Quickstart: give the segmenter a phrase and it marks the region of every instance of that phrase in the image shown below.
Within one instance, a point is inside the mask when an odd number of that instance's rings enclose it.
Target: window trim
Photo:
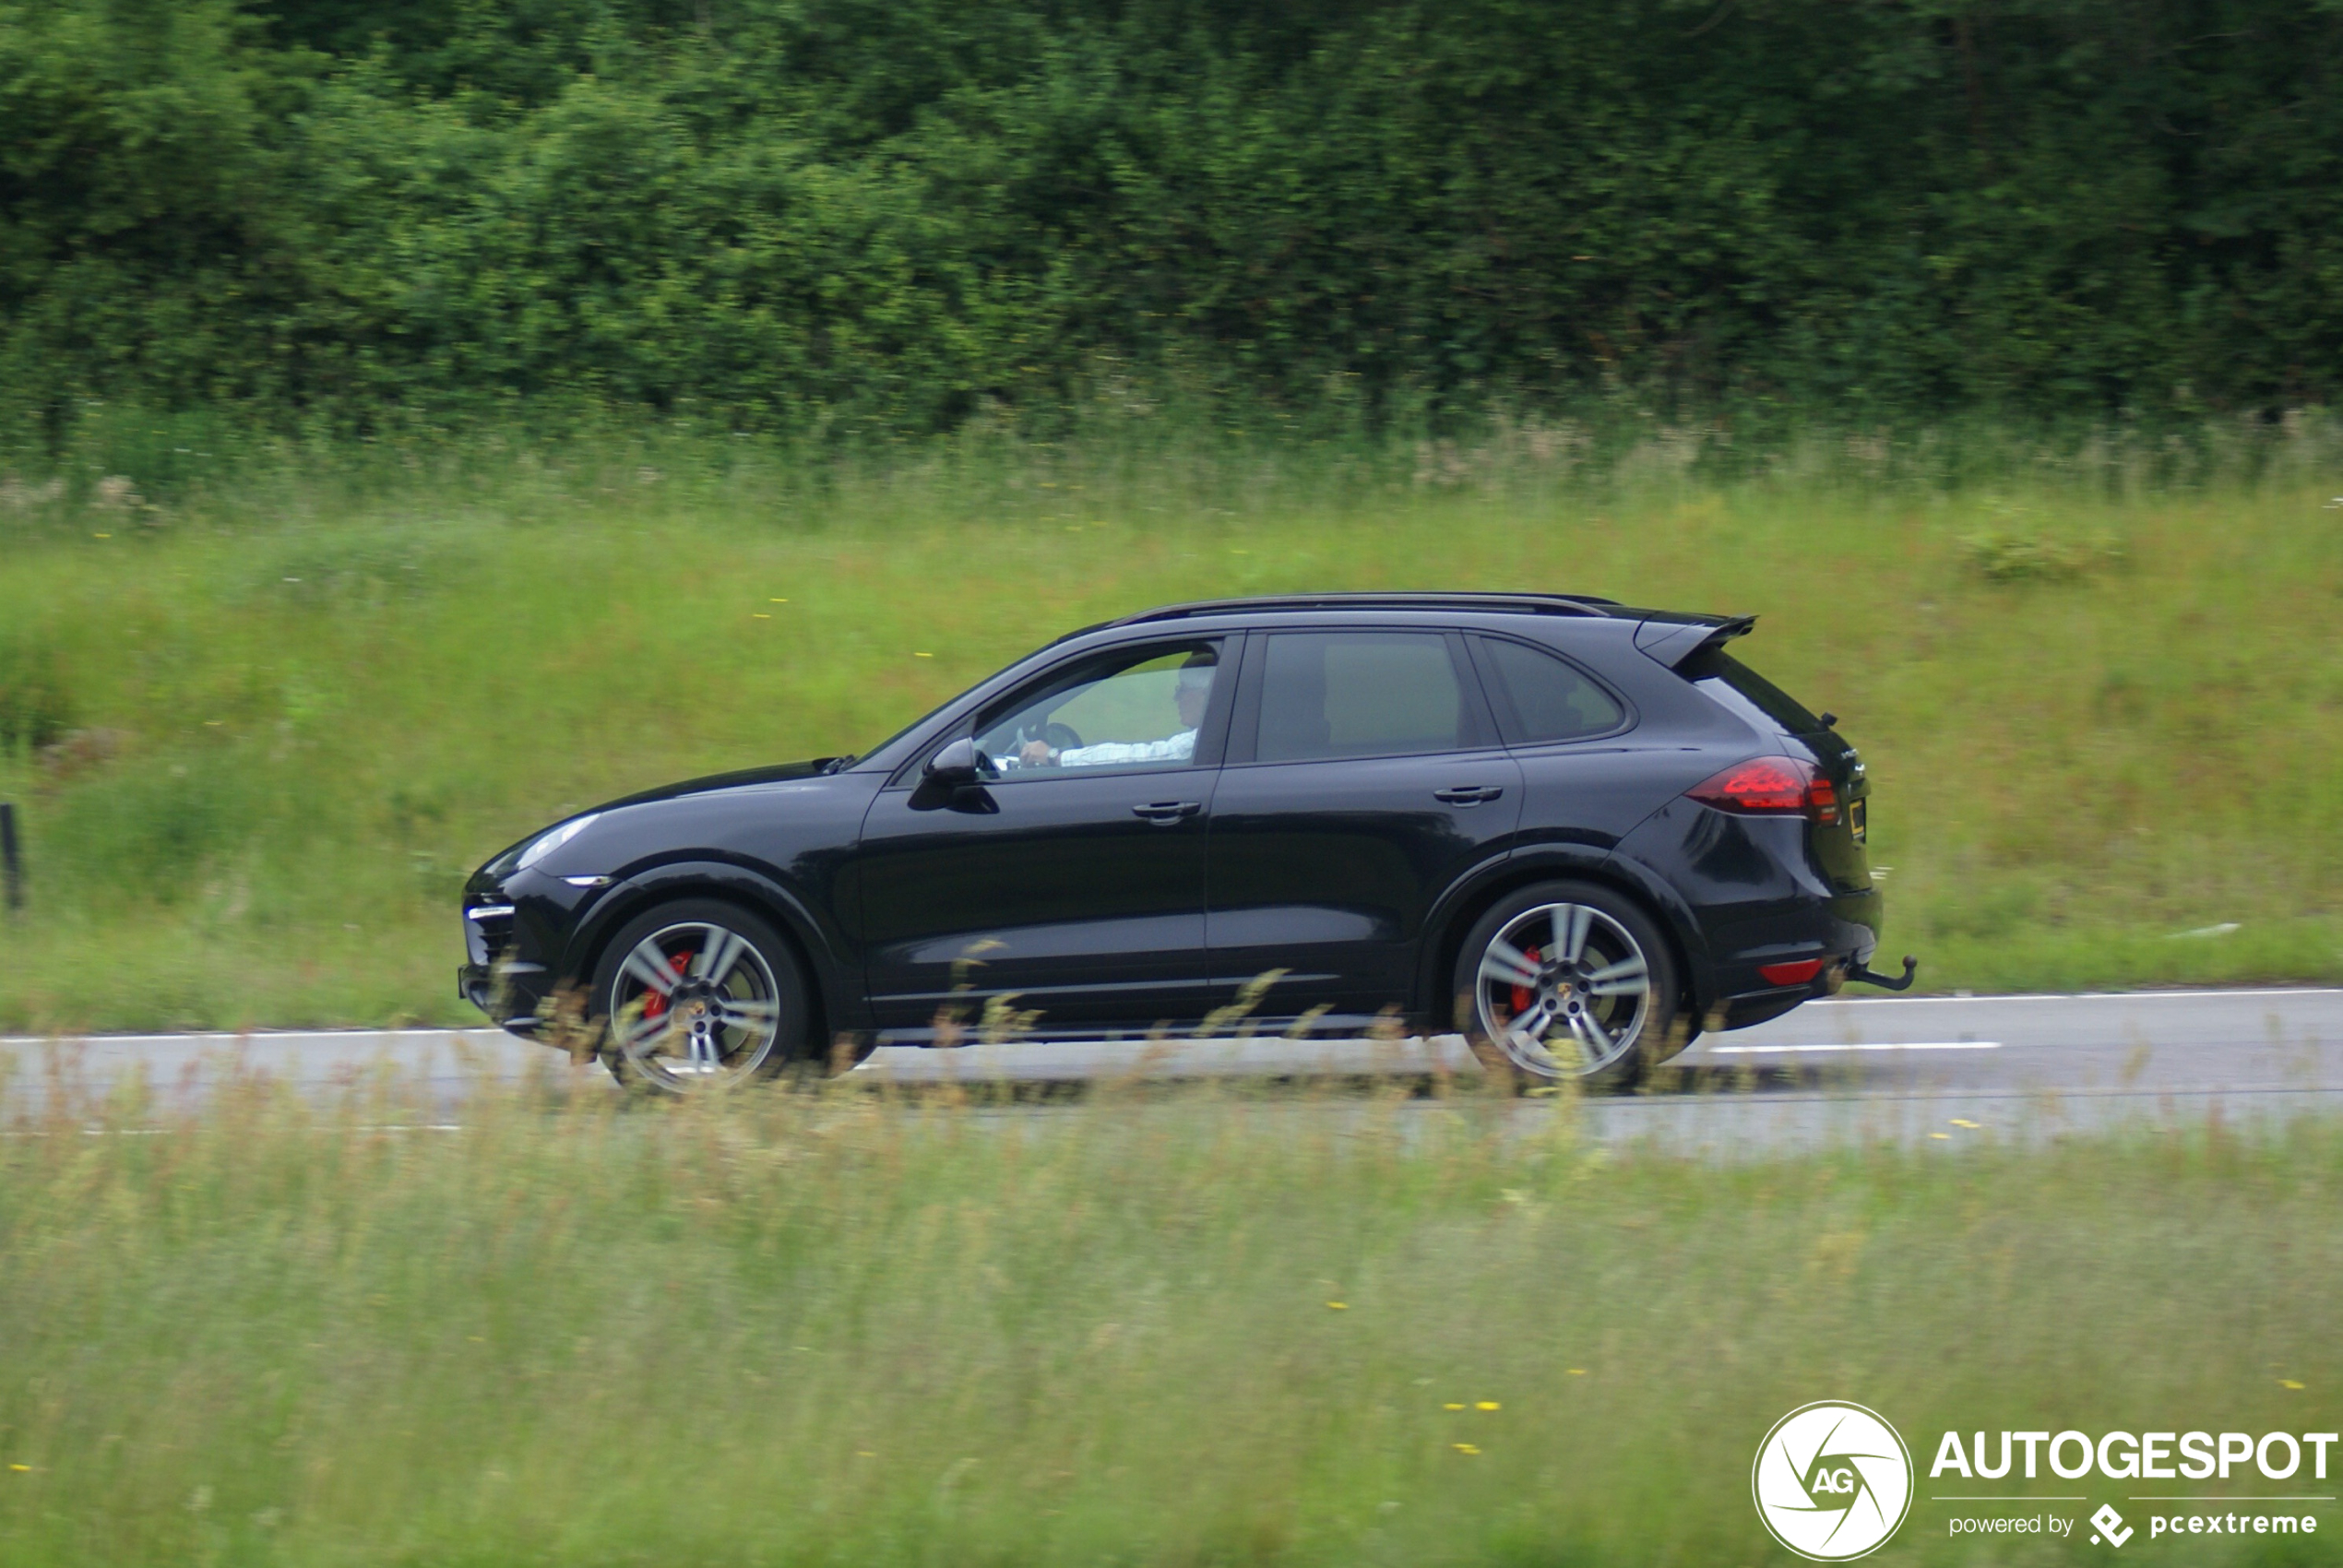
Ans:
[[[1247,634],[1248,653],[1243,661],[1223,766],[1321,766],[1355,762],[1463,755],[1505,749],[1477,666],[1460,632],[1434,627],[1372,624],[1256,629]],[[1267,639],[1279,636],[1340,636],[1359,634],[1384,634],[1441,638],[1445,643],[1458,686],[1464,719],[1473,736],[1469,742],[1448,748],[1347,754],[1338,756],[1262,759],[1257,755],[1263,690],[1266,682]]]
[[[1495,715],[1505,750],[1518,752],[1579,746],[1617,738],[1636,727],[1641,716],[1627,696],[1580,661],[1547,645],[1528,638],[1476,630],[1467,637],[1482,681],[1487,705]],[[1621,720],[1609,729],[1561,739],[1515,739],[1524,728],[1509,690],[1493,659],[1481,645],[1489,642],[1510,642],[1562,662],[1609,697],[1621,711]]]

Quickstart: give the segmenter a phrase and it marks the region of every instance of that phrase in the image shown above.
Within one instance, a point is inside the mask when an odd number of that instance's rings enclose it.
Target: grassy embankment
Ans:
[[[1752,1454],[1774,1419],[1817,1397],[1860,1399],[1897,1422],[1922,1470],[1919,1502],[1881,1562],[2038,1562],[2062,1554],[2035,1540],[1954,1538],[1923,1476],[1943,1430],[2335,1430],[2343,1353],[2331,1331],[2333,1281],[2343,1274],[2343,1141],[2324,1123],[2240,1145],[2214,1127],[2017,1154],[1986,1141],[1816,1156],[1719,1170],[1583,1146],[1567,1104],[1302,1102],[1213,1092],[1094,1102],[1009,1119],[839,1092],[616,1114],[475,1100],[462,1133],[389,1132],[380,1105],[322,1113],[256,1091],[158,1134],[89,1137],[80,1111],[0,1144],[0,1560],[11,1564],[942,1563],[1715,1564],[1788,1561],[1763,1538],[1747,1493]],[[2287,1504],[2325,1515],[2318,1541],[2194,1538],[2158,1550],[2187,1563],[2332,1562],[2331,1507]],[[2069,1518],[2123,1496],[2138,1484],[2093,1479]],[[2049,1477],[1966,1491],[2072,1493]],[[2290,1491],[2248,1476],[2230,1495]]]
[[[1596,590],[1633,601],[1763,614],[1745,655],[1815,707],[1833,708],[1874,766],[1874,863],[1888,871],[1890,951],[1919,950],[1932,985],[1986,989],[2343,976],[2343,481],[2331,437],[2299,439],[2260,481],[2162,491],[2045,469],[1994,487],[1864,477],[1865,450],[1771,477],[1704,483],[1652,447],[1599,476],[1565,471],[1568,442],[1516,439],[1498,449],[1349,468],[1306,451],[1123,462],[1032,449],[1010,461],[930,459],[874,478],[701,449],[348,467],[266,465],[181,479],[153,510],[108,485],[11,485],[0,512],[0,686],[15,690],[16,740],[0,754],[0,792],[25,811],[31,908],[0,931],[0,1029],[472,1020],[452,995],[456,889],[468,868],[536,825],[624,790],[696,772],[864,746],[1002,662],[1071,627],[1167,600],[1297,588],[1437,586]]]

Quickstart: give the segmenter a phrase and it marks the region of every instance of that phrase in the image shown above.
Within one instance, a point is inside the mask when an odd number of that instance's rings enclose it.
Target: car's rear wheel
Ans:
[[[1452,990],[1458,1000],[1458,1024],[1476,1051],[1493,1068],[1532,1085],[1573,1078],[1594,1086],[1631,1083],[1645,1066],[1682,1048],[1681,986],[1667,942],[1651,919],[1632,900],[1605,887],[1588,883],[1553,882],[1525,887],[1498,901],[1473,925],[1461,946]]]
[[[781,1073],[804,1056],[810,1021],[808,984],[789,944],[766,921],[734,905],[714,900],[684,900],[659,906],[629,921],[605,947],[593,981],[595,1010],[608,1024],[604,1061],[624,1083],[678,1094],[719,1091]]]

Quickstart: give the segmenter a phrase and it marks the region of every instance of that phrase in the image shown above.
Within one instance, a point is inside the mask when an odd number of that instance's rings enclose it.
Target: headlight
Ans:
[[[528,870],[568,842],[597,820],[600,814],[589,814],[561,825],[540,836],[522,851],[516,863],[516,870]]]

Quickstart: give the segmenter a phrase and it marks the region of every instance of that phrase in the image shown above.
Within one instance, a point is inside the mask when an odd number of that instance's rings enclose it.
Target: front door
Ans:
[[[1409,1004],[1427,915],[1438,895],[1473,865],[1504,854],[1521,811],[1520,770],[1502,747],[1459,637],[1436,631],[1360,630],[1255,633],[1246,661],[1229,761],[1214,800],[1207,934],[1219,1001],[1273,968],[1288,972],[1268,990],[1263,1012],[1281,1018],[1325,1007],[1324,1029],[1358,1028],[1386,1005]]]
[[[917,772],[874,801],[856,857],[860,915],[874,1020],[885,1039],[927,1039],[942,1016],[977,1035],[990,998],[1008,1011],[1038,1013],[1029,1031],[1041,1038],[1191,1020],[1209,1006],[1204,930],[1206,845],[1232,682],[1221,665],[1222,638],[1141,644],[1088,657],[1049,672],[978,717],[971,731],[989,770],[982,781],[948,790],[921,783]]]

